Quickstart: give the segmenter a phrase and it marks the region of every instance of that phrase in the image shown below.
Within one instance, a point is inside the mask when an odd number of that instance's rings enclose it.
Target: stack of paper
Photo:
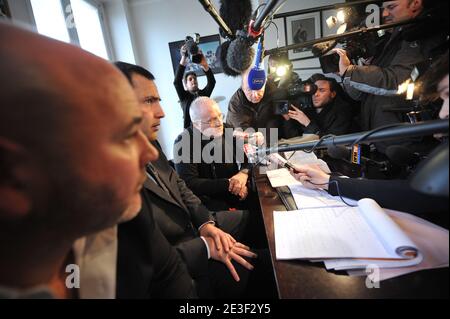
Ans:
[[[310,191],[301,186],[295,185],[290,187],[299,210],[291,212],[274,212],[275,241],[277,259],[283,260],[290,259],[303,259],[315,261],[323,261],[327,269],[340,270],[348,270],[350,275],[360,276],[367,276],[366,268],[375,266],[381,270],[379,280],[383,280],[419,270],[433,268],[448,267],[449,251],[449,236],[448,231],[411,215],[391,211],[386,212],[372,200],[366,199],[359,202],[357,208],[349,207],[339,200],[321,191]]]

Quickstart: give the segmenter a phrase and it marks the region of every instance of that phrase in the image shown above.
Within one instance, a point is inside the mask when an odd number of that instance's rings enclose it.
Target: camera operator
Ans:
[[[339,135],[343,135],[349,133],[352,123],[352,112],[350,106],[341,97],[338,93],[338,85],[334,79],[328,78],[321,74],[316,74],[311,77],[309,81],[317,86],[317,90],[312,97],[312,107],[307,107],[302,110],[292,105],[289,113],[282,115],[286,122],[284,125],[284,136],[291,138],[307,134],[313,134],[321,137],[328,134]]]
[[[192,122],[190,116],[189,111],[191,103],[198,97],[203,96],[210,97],[215,87],[216,81],[213,73],[207,62],[206,58],[200,50],[198,55],[202,55],[199,64],[204,71],[207,77],[207,84],[205,88],[201,90],[199,90],[196,72],[188,72],[185,74],[186,67],[189,62],[188,47],[186,43],[181,49],[181,58],[174,81],[174,85],[178,95],[183,113],[184,123],[184,129],[190,127]]]
[[[424,61],[433,58],[445,52],[443,44],[447,42],[447,28],[442,28],[438,26],[442,20],[435,18],[437,22],[425,21],[415,25],[395,28],[389,37],[384,46],[374,57],[370,66],[360,66],[352,65],[345,50],[339,49],[334,50],[340,57],[339,72],[343,80],[346,91],[353,98],[361,101],[361,125],[363,130],[371,130],[382,126],[404,122],[404,114],[392,110],[404,106],[404,99],[399,96],[395,96],[399,86],[409,78],[415,66]],[[397,0],[384,2],[383,18],[385,23],[393,23],[415,18],[421,18],[431,12],[439,14],[441,10],[440,6],[448,5],[446,1],[436,0]],[[377,150],[383,154],[391,143],[376,143]],[[412,140],[404,140],[395,144],[411,144]],[[445,15],[449,11],[445,10]]]
[[[410,180],[376,180],[349,178],[342,177],[337,174],[328,175],[319,168],[305,165],[305,166],[296,167],[295,177],[302,182],[304,186],[313,189],[323,189],[328,191],[331,195],[335,196],[339,195],[353,199],[358,200],[369,196],[378,202],[384,208],[404,211],[418,215],[444,226],[448,229],[448,193],[444,197],[436,195],[429,195],[423,194],[413,189],[409,184]],[[424,84],[422,88],[423,94],[427,97],[434,99],[440,98],[443,102],[439,115],[441,119],[449,119],[449,57],[448,52],[433,64],[423,80]],[[441,151],[445,148],[448,148],[448,137],[435,136],[442,141],[440,147],[435,151]],[[428,157],[438,156],[437,152]]]

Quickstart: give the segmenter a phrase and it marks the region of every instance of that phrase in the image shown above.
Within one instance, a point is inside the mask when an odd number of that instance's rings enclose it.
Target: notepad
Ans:
[[[309,260],[314,259],[318,260],[337,259],[365,259],[406,260],[415,260],[420,263],[420,253],[416,245],[384,211],[376,202],[370,199],[364,199],[358,202],[358,207],[333,207],[311,208],[288,212],[274,212],[276,257],[278,260],[303,259]]]

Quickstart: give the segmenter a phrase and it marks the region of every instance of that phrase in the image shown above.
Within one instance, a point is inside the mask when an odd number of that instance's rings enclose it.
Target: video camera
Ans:
[[[303,111],[314,107],[313,104],[312,97],[317,91],[317,86],[310,81],[304,81],[299,77],[297,73],[292,73],[289,81],[280,87],[280,85],[273,95],[274,106],[276,115],[284,115],[289,113],[290,106],[293,105]]]
[[[343,40],[335,41],[331,41],[328,45],[330,49],[335,47],[340,43],[342,47],[347,53],[347,55],[353,64],[357,65],[360,59],[367,59],[374,56],[378,45],[382,40],[377,33],[365,33]],[[339,62],[340,58],[337,53],[328,54],[324,54],[322,50],[316,48],[319,46],[313,46],[313,54],[317,57],[319,57],[321,67],[324,73],[335,73],[339,72]]]
[[[312,51],[315,56],[319,58],[322,69],[324,73],[335,73],[339,71],[339,55],[335,53],[328,54],[332,49],[338,46],[345,50],[349,58],[353,64],[357,65],[360,59],[368,59],[374,56],[379,45],[383,42],[385,31],[379,33],[375,32],[357,32],[367,29],[367,13],[364,6],[348,7],[340,11],[342,16],[340,19],[332,16],[326,21],[330,28],[336,26],[338,22],[342,23],[338,29],[337,35],[341,35],[350,34],[340,39],[319,43],[313,46]]]
[[[192,35],[188,35],[185,40],[186,49],[186,55],[184,56],[189,57],[189,58],[192,63],[199,64],[202,60],[203,56],[200,50],[198,45],[200,42],[200,34],[196,33]]]

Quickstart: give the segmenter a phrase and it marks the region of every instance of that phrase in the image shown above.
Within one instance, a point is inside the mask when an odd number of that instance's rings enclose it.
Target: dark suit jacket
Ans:
[[[176,250],[168,242],[156,224],[150,209],[148,196],[143,191],[143,208],[137,217],[131,221],[118,225],[118,248],[117,281],[116,294],[119,299],[169,298],[180,299],[195,297],[196,293],[194,285],[185,265]]]
[[[182,258],[186,262],[189,271],[193,278],[201,277],[206,275],[208,267],[207,249],[203,240],[199,237],[198,228],[209,221],[215,221],[210,212],[186,185],[169,163],[158,142],[153,142],[153,145],[160,151],[160,156],[158,160],[152,163],[158,173],[160,178],[168,189],[170,194],[166,193],[163,189],[152,180],[149,177],[144,184],[144,188],[150,200],[148,204],[150,205],[157,223],[162,232],[169,242],[176,247]]]

